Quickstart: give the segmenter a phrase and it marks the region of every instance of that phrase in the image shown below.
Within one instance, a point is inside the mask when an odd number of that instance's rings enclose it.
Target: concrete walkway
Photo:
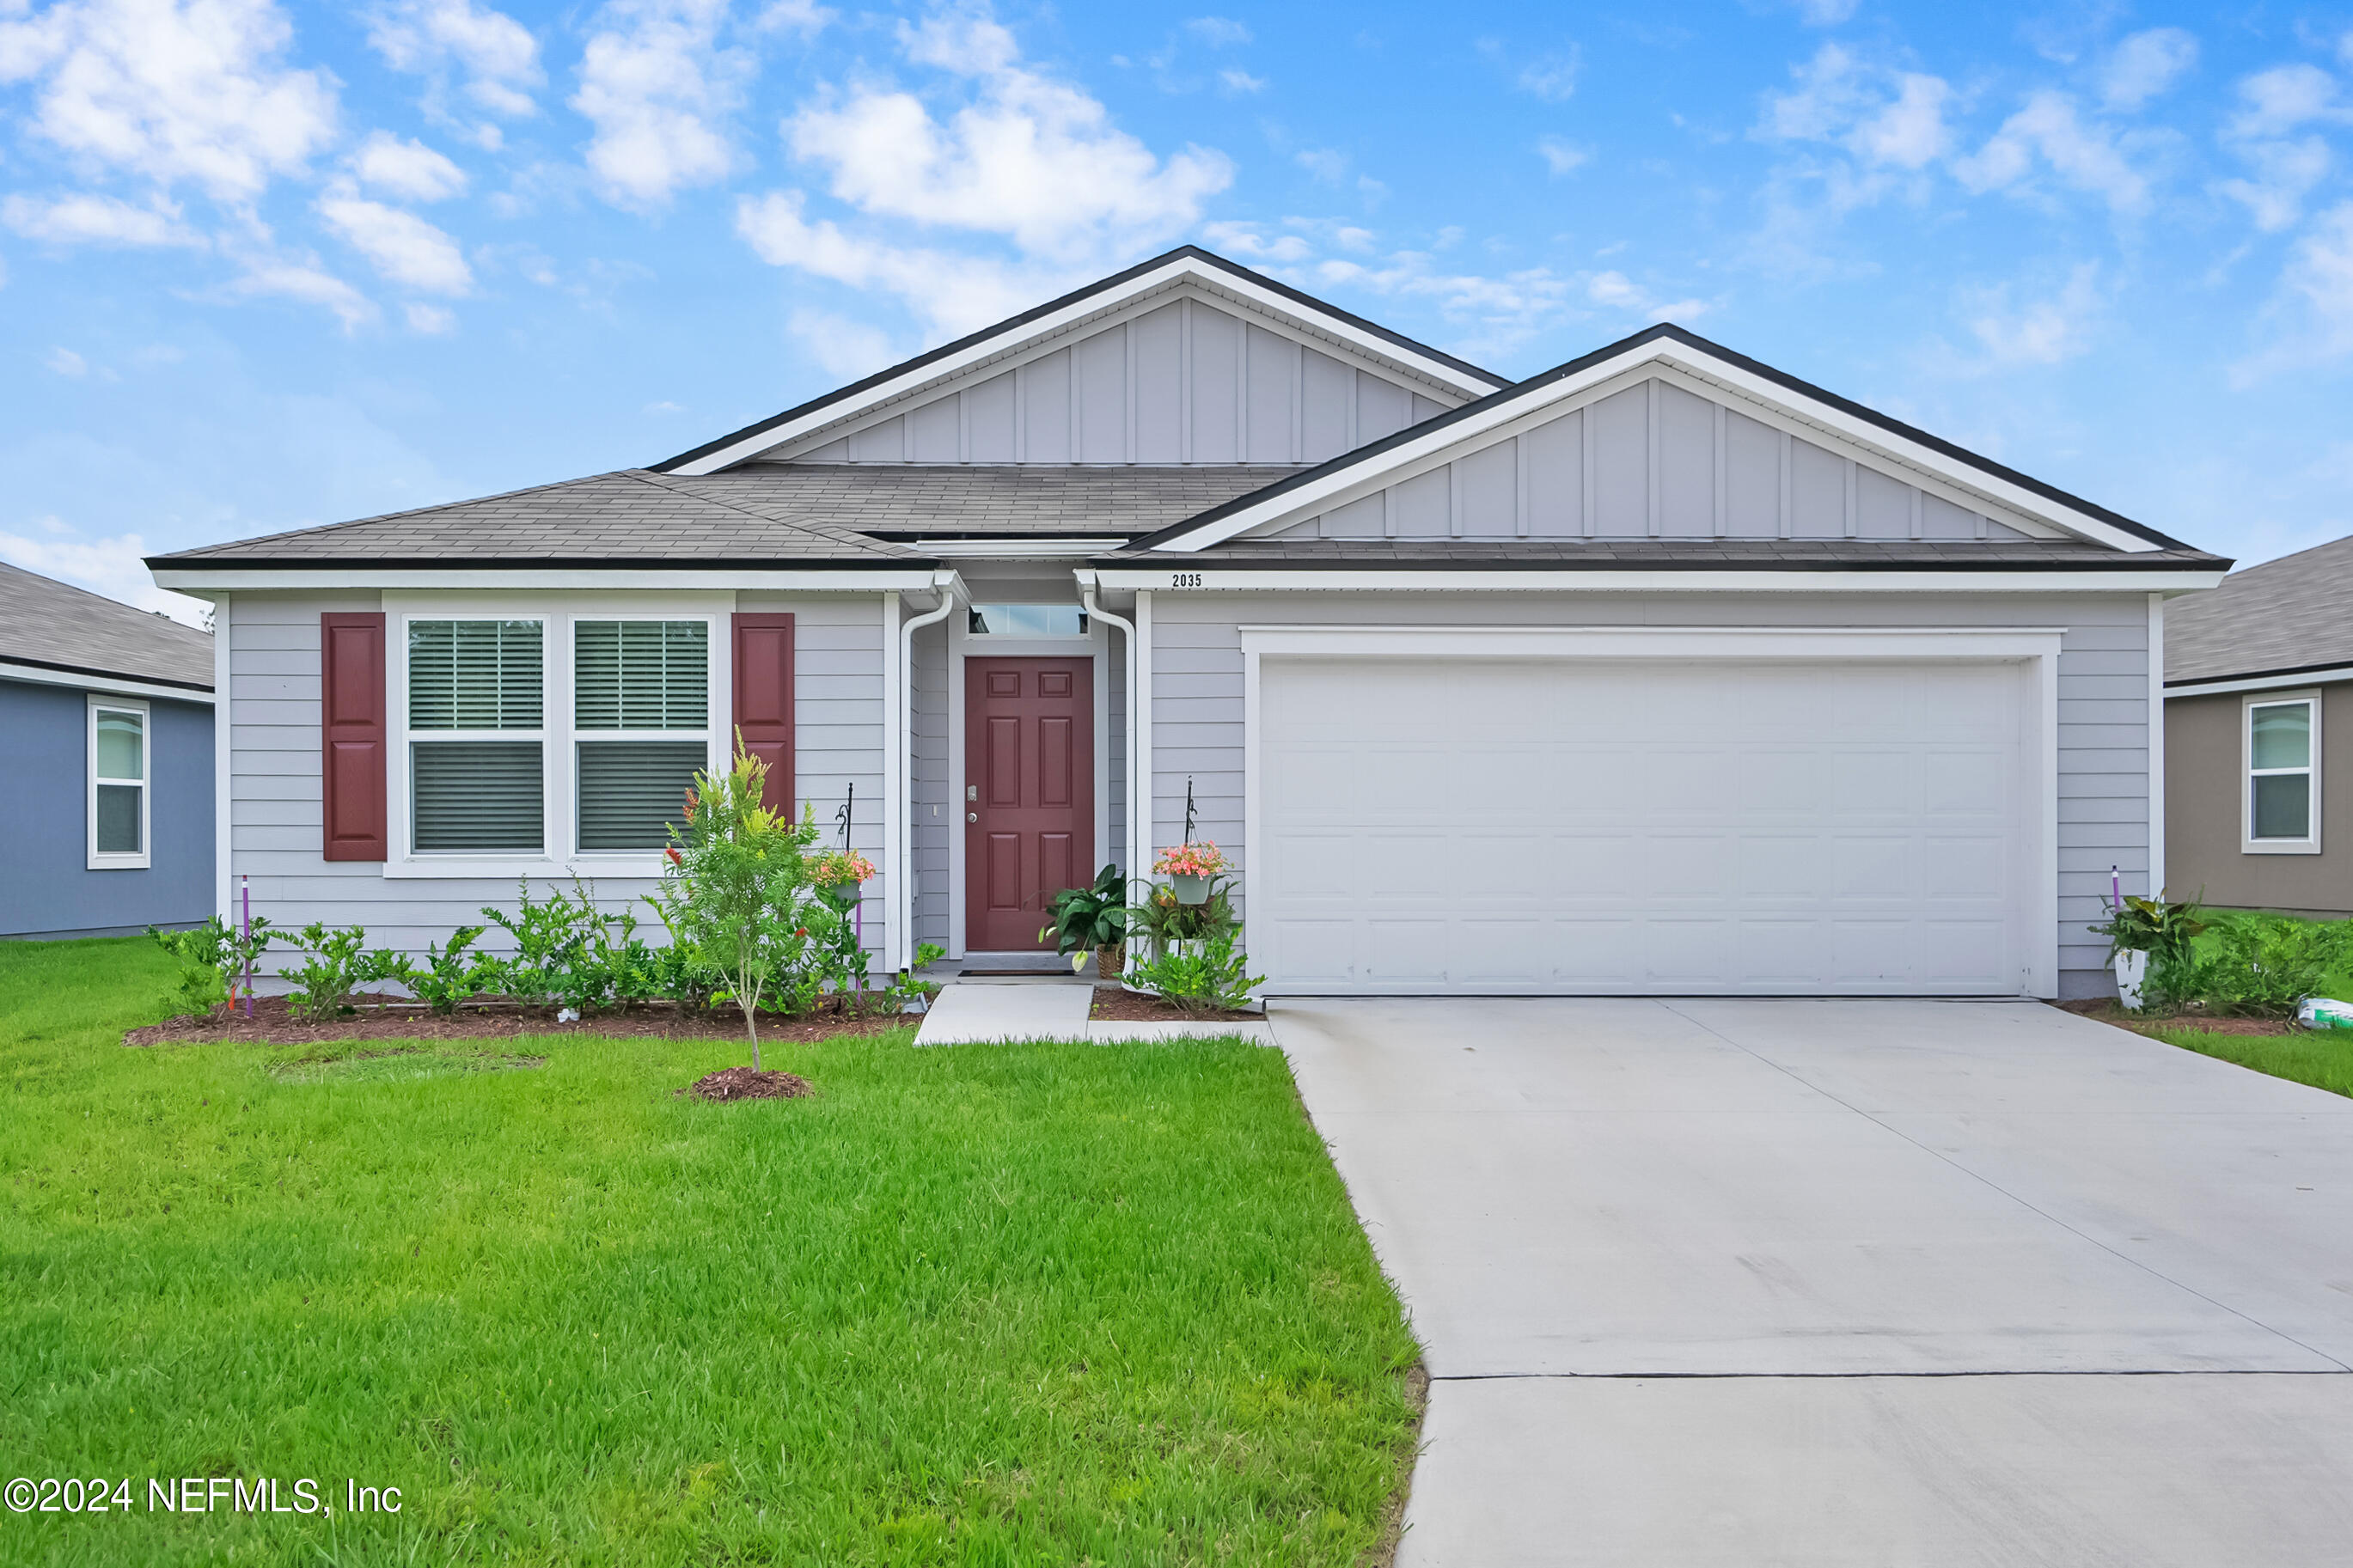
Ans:
[[[926,1014],[914,1042],[917,1046],[1061,1041],[1103,1043],[1194,1037],[1241,1037],[1271,1047],[1274,1039],[1266,1022],[1132,1022],[1091,1020],[1093,984],[1081,979],[1014,978],[963,978],[949,980]]]
[[[1590,1000],[1278,1004],[1273,1017],[1308,1104],[1422,1339],[1435,1383],[1399,1568],[1546,1564],[2353,1564],[2353,1102],[2024,1003]]]

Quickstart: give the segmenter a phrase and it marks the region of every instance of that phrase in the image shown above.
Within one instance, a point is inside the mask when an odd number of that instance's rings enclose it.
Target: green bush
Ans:
[[[487,928],[480,926],[461,926],[452,932],[446,948],[429,943],[426,963],[411,966],[407,984],[414,994],[438,1015],[452,1015],[459,1004],[496,989],[501,983],[502,966],[493,956],[470,950]]]
[[[187,931],[167,931],[150,924],[145,932],[176,961],[179,970],[172,999],[187,1012],[200,1016],[223,1000],[234,998],[250,959],[257,957],[269,944],[269,921],[256,916],[248,932],[227,925],[216,915],[208,917],[203,925]]]
[[[332,928],[315,921],[291,938],[292,944],[308,957],[295,968],[278,970],[279,977],[293,983],[295,989],[289,994],[289,1005],[298,1016],[315,1020],[329,1018],[351,1010],[351,996],[364,985],[383,981],[410,986],[416,973],[406,955],[389,949],[364,951],[365,934],[364,927]]]
[[[1248,1006],[1251,989],[1263,983],[1264,977],[1248,975],[1246,955],[1237,951],[1239,930],[1229,930],[1204,940],[1197,952],[1165,951],[1135,971],[1136,983],[1180,1009],[1191,1013]]]
[[[2152,998],[2164,1005],[2201,1009],[2215,1015],[2289,1017],[2305,998],[2323,991],[2331,977],[2353,963],[2353,921],[2314,921],[2263,916],[2215,916],[2206,928],[2206,940],[2182,956],[2158,956],[2152,961],[2149,986]]]

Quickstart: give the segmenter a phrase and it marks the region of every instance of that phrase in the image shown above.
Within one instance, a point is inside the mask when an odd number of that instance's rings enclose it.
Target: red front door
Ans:
[[[1032,951],[1051,947],[1039,939],[1048,900],[1062,889],[1090,884],[1094,873],[1092,660],[1085,658],[969,658],[966,661],[966,948],[977,952]]]

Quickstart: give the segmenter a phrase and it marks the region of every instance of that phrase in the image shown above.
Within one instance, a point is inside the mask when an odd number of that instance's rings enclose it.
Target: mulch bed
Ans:
[[[746,1034],[741,1014],[734,1010],[687,1010],[676,1003],[659,1002],[596,1012],[577,1023],[557,1023],[553,1009],[497,1002],[463,1007],[449,1016],[437,1016],[422,1006],[388,998],[368,998],[349,1016],[317,1022],[296,1018],[283,997],[256,998],[254,1016],[218,1004],[206,1015],[180,1016],[125,1033],[123,1044],[132,1047],[206,1044],[305,1044],[352,1040],[512,1038],[522,1036],[581,1035],[627,1038],[743,1039]],[[762,1013],[757,1020],[761,1040],[802,1043],[916,1026],[921,1017],[895,1012],[845,1016],[829,1008],[798,1016]]]
[[[806,1098],[814,1094],[813,1087],[804,1079],[792,1073],[775,1070],[759,1071],[746,1067],[735,1067],[710,1074],[693,1083],[691,1092],[702,1099],[714,1101],[730,1101],[745,1100]]]
[[[1208,1009],[1188,1013],[1152,994],[1130,992],[1118,985],[1096,985],[1090,1017],[1094,1020],[1146,1022],[1264,1021],[1262,1010]]]
[[[2186,1011],[2165,1014],[2128,1011],[2114,999],[2092,998],[2054,1003],[2063,1010],[2145,1035],[2159,1030],[2190,1030],[2203,1033],[2248,1036],[2280,1036],[2309,1032],[2290,1019],[2224,1016]]]

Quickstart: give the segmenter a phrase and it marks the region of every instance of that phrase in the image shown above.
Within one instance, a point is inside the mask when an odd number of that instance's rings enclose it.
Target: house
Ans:
[[[1182,836],[1187,809],[1238,864],[1250,953],[1271,993],[2086,994],[2110,984],[2092,923],[2114,863],[2139,888],[2162,872],[2152,813],[2163,602],[2216,583],[2229,563],[1673,327],[1659,326],[1516,384],[1188,247],[646,468],[154,558],[157,581],[215,602],[234,690],[230,872],[284,925],[323,917],[417,950],[527,879],[584,878],[607,900],[646,890],[680,786],[737,732],[775,764],[771,787],[877,859],[863,924],[881,969],[902,967],[919,939],[964,955],[1035,948],[1042,897],[1110,860],[1137,870]]]
[[[2232,574],[2218,589],[2175,606],[2166,626],[2166,821],[2172,851],[2167,876],[2173,892],[2221,906],[2331,916],[2353,916],[2353,536]]]
[[[213,637],[173,621],[0,563],[0,796],[12,805],[10,824],[0,831],[0,938],[56,938],[133,934],[150,924],[178,928],[201,923],[216,908],[214,646]]]

